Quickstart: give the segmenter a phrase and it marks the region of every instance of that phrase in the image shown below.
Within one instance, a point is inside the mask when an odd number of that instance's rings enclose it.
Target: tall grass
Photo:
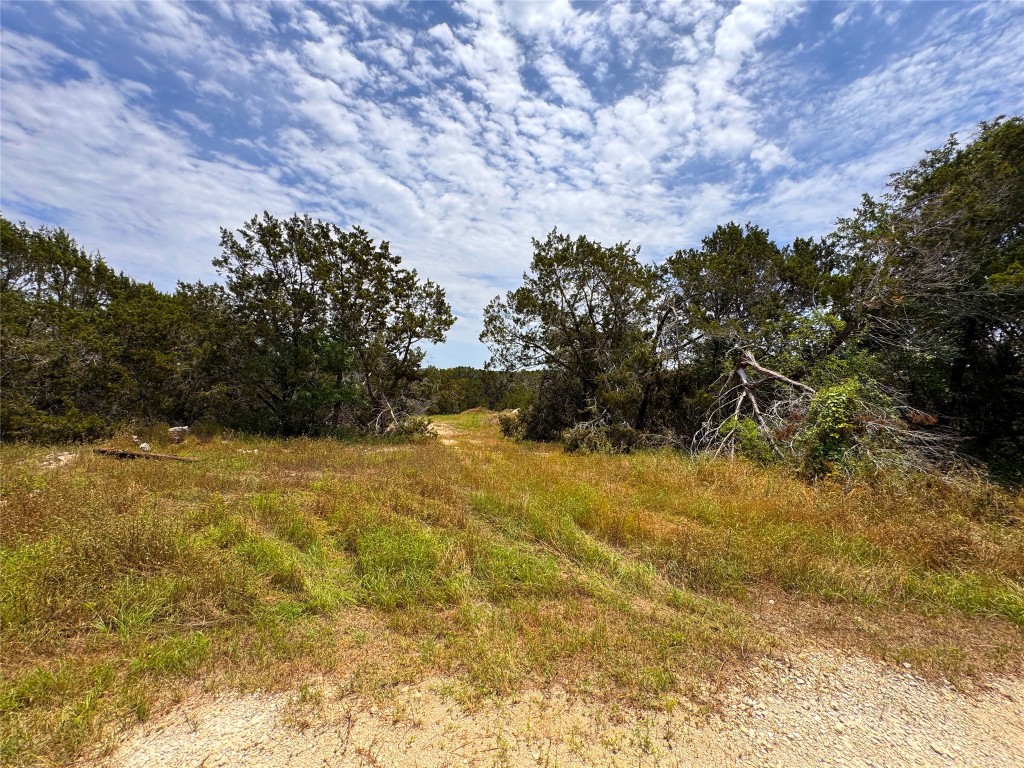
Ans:
[[[842,627],[874,622],[900,633],[892,643],[874,636],[868,647],[926,661],[939,641],[961,668],[1020,662],[1024,621],[1024,499],[983,486],[957,487],[927,479],[884,478],[856,487],[808,486],[782,474],[739,462],[704,461],[661,450],[628,456],[568,455],[553,447],[501,441],[490,414],[476,412],[446,419],[454,445],[434,440],[389,444],[223,439],[187,443],[179,449],[201,460],[194,464],[116,461],[83,451],[67,466],[43,468],[44,449],[4,447],[0,545],[2,759],[13,764],[68,761],[114,725],[146,717],[170,682],[219,677],[244,685],[283,680],[314,667],[337,671],[366,691],[432,672],[453,676],[471,693],[489,694],[553,680],[601,695],[629,696],[652,704],[680,689],[696,695],[734,661],[783,641],[760,613],[765,597],[827,614],[831,642]]]

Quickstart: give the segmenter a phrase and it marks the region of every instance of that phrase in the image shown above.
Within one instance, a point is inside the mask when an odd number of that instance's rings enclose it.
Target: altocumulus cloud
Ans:
[[[719,222],[754,220],[780,240],[823,234],[867,192],[879,193],[889,173],[909,163],[956,131],[970,131],[980,120],[1024,111],[1024,7],[1016,4],[715,2],[587,4],[552,2],[420,4],[66,3],[3,2],[0,203],[8,218],[64,227],[116,267],[168,290],[176,280],[211,280],[220,227],[233,228],[263,209],[283,217],[297,211],[370,230],[424,275],[446,286],[459,319],[448,344],[429,353],[436,364],[482,363],[486,351],[476,342],[482,308],[493,295],[515,286],[531,255],[530,238],[557,228],[611,242],[631,239],[651,261],[695,244]]]

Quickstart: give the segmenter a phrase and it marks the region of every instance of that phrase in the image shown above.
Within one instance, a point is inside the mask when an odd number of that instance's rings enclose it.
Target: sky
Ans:
[[[768,229],[777,242],[825,234],[867,194],[882,193],[889,174],[912,164],[956,131],[966,140],[982,119],[1024,113],[1024,3],[764,2],[609,3],[549,2],[477,3],[6,2],[0,2],[0,211],[11,220],[63,228],[117,269],[169,291],[178,280],[213,282],[221,228],[236,229],[256,213],[305,213],[388,240],[405,265],[444,286],[458,320],[446,344],[428,349],[428,363],[482,365],[488,352],[478,340],[485,303],[518,285],[532,255],[531,241],[555,229],[610,244],[630,240],[650,262],[698,244],[718,223],[750,221]]]

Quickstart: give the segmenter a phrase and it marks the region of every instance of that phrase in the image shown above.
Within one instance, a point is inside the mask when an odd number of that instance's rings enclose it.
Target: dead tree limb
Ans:
[[[737,445],[737,427],[745,412],[749,413],[771,450],[781,457],[785,456],[782,434],[787,432],[786,426],[795,413],[805,418],[810,400],[817,392],[814,388],[760,364],[750,351],[736,347],[733,351],[734,369],[726,379],[718,397],[718,405],[710,413],[695,437],[694,444],[697,450],[710,450],[717,456],[724,452],[734,456]],[[769,399],[768,406],[762,406],[759,395]]]
[[[816,393],[815,389],[807,385],[789,378],[779,372],[763,367],[757,362],[752,353],[746,350],[742,350],[737,361],[737,371],[745,386],[749,387],[744,369],[748,367],[767,377],[784,383],[794,388],[812,395]]]
[[[173,461],[187,463],[193,463],[199,461],[199,459],[162,454],[118,449],[104,448],[95,448],[94,452],[98,454],[111,457],[122,460],[143,459]]]

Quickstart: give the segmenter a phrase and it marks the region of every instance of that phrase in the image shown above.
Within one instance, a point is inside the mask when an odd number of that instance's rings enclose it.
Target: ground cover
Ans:
[[[551,688],[664,712],[682,700],[711,712],[734,671],[764,657],[823,645],[913,667],[916,674],[964,685],[985,674],[1019,675],[1024,669],[1024,499],[988,486],[923,478],[809,486],[780,472],[741,462],[711,461],[664,450],[621,456],[563,454],[558,447],[501,440],[493,414],[478,411],[436,420],[439,437],[409,442],[281,441],[219,434],[153,449],[199,459],[196,463],[118,461],[83,448],[3,446],[2,544],[0,550],[0,713],[5,763],[64,764],[131,724],[149,718],[194,690],[284,690],[311,675],[327,675],[370,700],[429,678],[447,680],[445,694],[462,703]]]

